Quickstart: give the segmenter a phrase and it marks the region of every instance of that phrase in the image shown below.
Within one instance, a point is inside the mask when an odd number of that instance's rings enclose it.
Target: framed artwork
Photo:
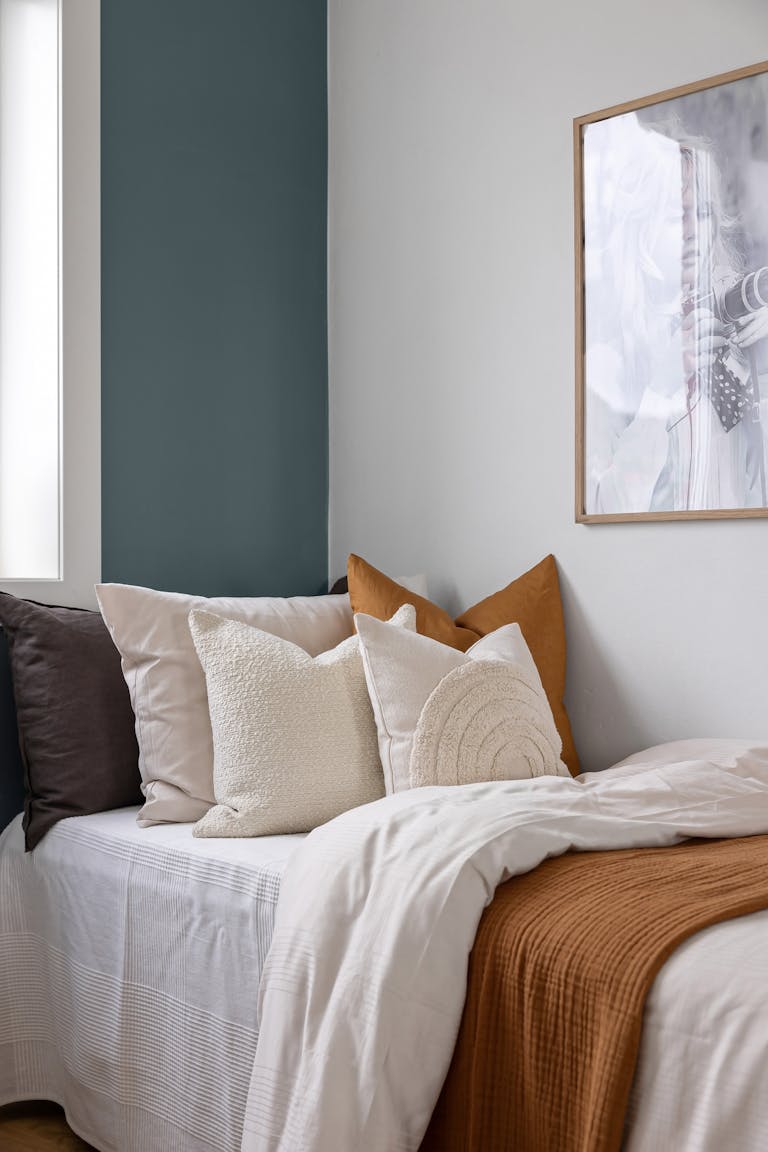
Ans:
[[[768,516],[768,62],[575,119],[577,441],[576,520],[586,522]]]

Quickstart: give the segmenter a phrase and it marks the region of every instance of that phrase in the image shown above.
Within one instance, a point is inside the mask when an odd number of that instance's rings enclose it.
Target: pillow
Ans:
[[[13,693],[13,687],[7,638],[0,626],[0,833],[24,807],[24,772],[19,745],[19,737]]]
[[[423,598],[427,597],[428,591],[426,576],[421,574],[410,577],[398,577],[397,582],[409,591]],[[348,579],[346,575],[337,579],[329,590],[329,594],[348,594],[349,590]]]
[[[703,760],[730,769],[743,766],[748,774],[752,763],[768,761],[768,740],[752,740],[740,738],[691,738],[658,745],[638,752],[611,767],[622,768],[631,766],[656,767],[689,761]]]
[[[306,832],[349,809],[382,797],[384,788],[375,727],[356,635],[348,638],[332,650],[314,658],[297,645],[253,627],[205,611],[193,610],[189,618],[190,631],[206,677],[214,747],[214,787],[217,803],[194,827],[194,836],[256,836]],[[393,632],[415,626],[415,612],[407,605],[393,617]]]
[[[161,822],[195,822],[213,805],[213,748],[204,677],[189,631],[188,612],[197,608],[249,624],[290,641],[314,655],[332,648],[354,632],[353,620],[348,595],[235,598],[228,597],[208,598],[118,584],[100,584],[95,587],[103,616],[122,659],[122,665],[135,715],[144,805],[137,818],[141,827]]]
[[[508,623],[518,623],[538,669],[563,745],[562,757],[573,775],[579,774],[579,765],[569,721],[563,702],[566,670],[566,648],[564,623],[556,563],[551,555],[503,589],[468,609],[454,621],[449,614],[423,597],[414,596],[359,557],[351,554],[348,563],[349,592],[353,614],[364,613],[385,621],[402,603],[409,602],[416,606],[418,632],[464,652],[480,638]]]
[[[120,667],[120,659],[99,613],[39,604],[0,593],[0,622],[8,638],[19,739],[25,776],[24,826],[26,849],[32,850],[54,824],[65,817],[90,814],[142,802],[133,710]]]
[[[424,785],[451,785],[501,779],[517,779],[540,775],[569,775],[560,760],[561,742],[538,672],[518,624],[507,625],[482,638],[464,653],[453,647],[362,614],[355,617],[366,680],[376,723],[387,794]]]
[[[96,589],[101,611],[120,655],[136,718],[139,760],[145,802],[137,820],[142,827],[160,822],[195,822],[213,805],[213,748],[204,677],[189,630],[188,617],[192,609],[202,609],[258,627],[292,642],[314,655],[335,646],[354,631],[348,596],[331,596],[280,598],[207,598],[116,584],[100,584]]]

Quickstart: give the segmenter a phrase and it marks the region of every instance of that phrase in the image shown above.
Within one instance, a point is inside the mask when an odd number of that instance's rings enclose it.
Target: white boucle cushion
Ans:
[[[162,822],[195,822],[213,805],[213,748],[204,677],[189,631],[188,618],[191,609],[201,609],[257,627],[297,644],[312,655],[331,649],[353,632],[352,614],[348,595],[280,597],[210,598],[119,584],[99,584],[96,590],[102,614],[120,654],[135,716],[144,804],[137,818],[141,826]],[[422,576],[402,581],[419,593],[425,582]]]
[[[136,719],[136,733],[145,802],[137,817],[139,825],[198,820],[213,804],[213,747],[204,678],[189,631],[188,617],[192,608],[200,608],[274,632],[314,653],[323,652],[352,634],[352,615],[348,596],[246,597],[217,597],[213,599],[120,584],[98,584],[96,589],[102,614],[120,655]]]
[[[367,684],[374,711],[387,794],[418,786],[463,784],[500,779],[514,779],[546,774],[568,776],[568,770],[560,759],[561,741],[536,667],[518,624],[506,625],[478,641],[465,654],[425,636],[407,632],[360,613],[355,618]]]
[[[213,803],[213,749],[204,678],[189,631],[188,614],[194,608],[206,609],[286,637],[314,654],[333,647],[353,632],[351,609],[346,595],[285,598],[207,598],[116,584],[100,584],[96,589],[102,614],[120,654],[135,716],[144,803],[138,818],[141,826],[161,822],[195,822]]]
[[[349,809],[379,799],[385,792],[378,752],[376,728],[367,691],[357,636],[349,637],[331,651],[313,657],[296,645],[248,625],[195,609],[189,615],[189,627],[206,679],[214,749],[214,788],[216,803],[195,825],[194,836],[257,836],[306,832]],[[393,631],[415,627],[415,609],[407,604],[392,618]]]

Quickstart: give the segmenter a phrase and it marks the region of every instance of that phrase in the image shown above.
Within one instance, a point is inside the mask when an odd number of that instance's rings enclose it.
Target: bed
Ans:
[[[230,1152],[239,1148],[244,1108],[257,1037],[255,1011],[261,969],[268,948],[282,869],[300,836],[251,840],[193,840],[190,824],[138,828],[135,808],[62,820],[32,853],[25,853],[19,815],[0,836],[0,1104],[25,1099],[50,1099],[64,1106],[71,1127],[95,1147],[112,1152]]]
[[[133,808],[61,821],[32,855],[24,853],[19,817],[0,836],[0,1104],[35,1097],[61,1102],[73,1129],[103,1152],[233,1152],[240,1148],[244,1112],[257,1041],[258,985],[270,942],[281,875],[303,837],[285,836],[246,841],[193,840],[189,824],[138,829]],[[660,971],[646,1005],[640,1059],[627,1115],[626,1152],[753,1150],[768,1146],[768,1030],[765,1026],[765,989],[768,978],[768,911],[709,927],[682,945]]]
[[[136,601],[123,622],[144,626],[134,656],[159,679],[139,700],[136,669],[99,616],[4,598],[3,624],[14,631],[14,688],[19,735],[0,645],[0,879],[0,1104],[42,1097],[61,1103],[74,1130],[103,1152],[487,1152],[514,1147],[521,1152],[715,1152],[768,1147],[768,1068],[763,990],[768,972],[768,745],[746,741],[701,741],[667,746],[606,771],[572,779],[553,753],[553,773],[534,756],[508,772],[412,787],[383,788],[394,767],[388,733],[401,732],[399,752],[424,737],[438,654],[438,682],[496,683],[503,637],[515,648],[513,680],[541,705],[546,693],[517,623],[481,620],[471,650],[404,631],[385,616],[358,617],[359,661],[353,660],[349,598],[252,599],[200,611],[183,595],[112,586],[112,595]],[[312,828],[310,834],[224,838],[190,822],[223,800],[213,778],[232,723],[232,708],[265,747],[237,758],[291,791],[280,833]],[[335,709],[293,710],[267,698],[271,656],[346,669],[327,689],[359,722],[364,741],[352,755]],[[319,793],[375,763],[380,800],[348,799],[329,814],[293,821],[297,764]],[[564,648],[551,560],[531,599],[542,611],[542,660],[560,652],[550,693],[561,709]],[[614,1019],[624,1040],[621,1091],[608,1094],[604,1044],[583,1061],[568,1028],[589,1033]],[[548,705],[530,733],[511,687],[499,703],[501,724],[481,729],[507,738],[510,724],[552,750],[561,738]],[[603,1094],[569,1090],[568,1071],[584,1067]],[[260,713],[242,688],[240,652],[248,656],[248,684],[264,687]],[[150,794],[173,809],[146,821],[135,805]],[[424,647],[386,680],[384,655]],[[26,823],[11,818],[20,804],[20,744],[25,749]],[[506,937],[488,946],[486,928],[503,905]],[[531,1141],[508,1136],[529,1112],[538,1130]],[[635,982],[632,1009],[612,994],[628,973]],[[489,1120],[481,1138],[464,1121],[465,1106]],[[321,722],[333,753],[319,772],[317,749]],[[398,728],[389,725],[406,695],[416,711]],[[412,593],[394,584],[401,607],[413,614]],[[472,708],[459,734],[475,747]],[[584,1136],[594,1116],[602,1126],[600,1141]],[[227,646],[207,652],[207,641],[227,632]],[[286,742],[265,754],[267,731]],[[481,1009],[503,1028],[478,1027]],[[484,1068],[466,1061],[467,1051],[483,1053]],[[487,672],[476,653],[493,650]],[[219,693],[221,669],[233,680]],[[258,788],[241,794],[263,804]]]

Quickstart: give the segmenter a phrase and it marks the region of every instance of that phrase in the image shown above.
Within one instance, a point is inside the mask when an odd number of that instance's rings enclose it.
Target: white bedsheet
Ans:
[[[646,1004],[639,1063],[627,1117],[625,1152],[764,1152],[768,1147],[768,910],[710,927],[685,942],[672,956],[657,977]]]
[[[0,1104],[27,1098],[49,1098],[64,1104],[72,1128],[105,1152],[232,1152],[239,1147],[245,1101],[257,1038],[257,988],[270,941],[281,872],[301,836],[272,837],[259,840],[202,840],[191,837],[191,825],[163,825],[140,830],[134,808],[64,821],[51,830],[33,854],[24,854],[20,817],[0,836]]]
[[[0,1104],[36,1096],[64,1103],[71,1125],[103,1152],[238,1152],[249,1081],[255,1056],[257,985],[270,940],[280,876],[300,837],[250,841],[193,840],[189,826],[136,827],[135,809],[66,821],[53,830],[34,853],[25,855],[19,819],[0,838]],[[762,1152],[768,1142],[768,911],[710,928],[684,943],[659,973],[647,1003],[639,1067],[630,1104],[626,1152]],[[408,859],[399,862],[403,885],[411,884]]]
[[[481,914],[499,883],[569,849],[588,850],[671,845],[688,836],[741,836],[768,832],[768,756],[728,769],[701,760],[650,768],[631,766],[574,780],[548,778],[399,793],[346,814],[311,834],[293,856],[284,874],[272,945],[261,983],[260,1033],[246,1112],[242,1152],[417,1152],[450,1062],[465,997],[467,959]],[[645,1053],[648,1064],[656,1057],[665,1065],[665,1077],[649,1069],[649,1091],[640,1090],[631,1148],[757,1152],[768,1145],[754,1136],[763,1129],[764,1091],[744,1118],[730,1099],[713,1138],[698,1106],[678,1123],[674,1141],[666,1127],[652,1140],[654,1091],[669,1081],[666,1111],[681,1097],[680,1080],[703,1075],[710,1096],[720,1085],[722,1061],[741,1024],[721,1017],[718,1035],[710,1037],[710,1062],[704,1069],[668,1061],[664,1043],[651,1034]],[[745,1072],[747,1094],[765,1085],[764,1058],[756,1068],[753,1058],[764,1050],[766,1013],[763,1006],[759,1041],[751,1034],[749,1067],[731,1073],[731,1092],[744,1092],[739,1072]],[[678,1022],[695,1028],[697,1013],[677,1011]],[[697,989],[689,964],[685,994]],[[665,975],[673,989],[680,964]],[[710,985],[704,995],[717,1000],[719,989]],[[654,999],[654,1008],[676,994]]]

